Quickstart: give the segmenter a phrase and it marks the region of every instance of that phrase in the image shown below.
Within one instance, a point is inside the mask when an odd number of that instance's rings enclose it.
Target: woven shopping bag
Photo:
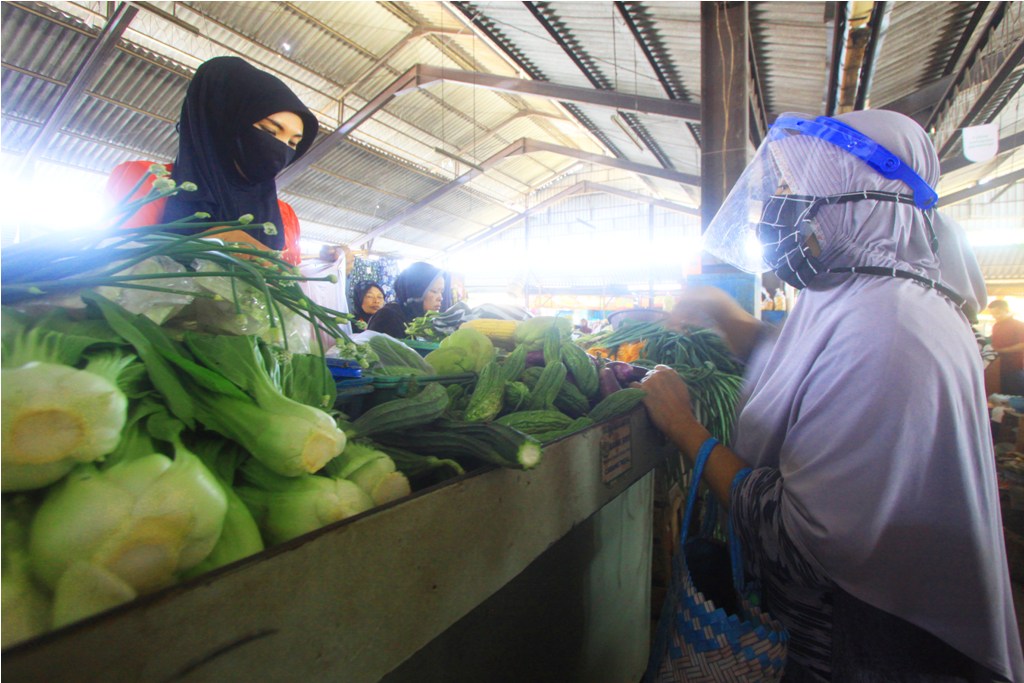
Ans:
[[[783,626],[760,608],[760,595],[756,585],[744,581],[739,540],[730,522],[728,526],[728,545],[710,538],[713,525],[705,524],[697,538],[687,539],[705,463],[718,440],[710,439],[701,448],[695,463],[680,536],[679,551],[673,560],[672,576],[653,641],[644,683],[707,682],[729,681],[742,682],[773,682],[781,679],[786,658],[788,637]],[[698,590],[697,583],[716,596],[714,601]],[[716,577],[725,589],[713,585]]]

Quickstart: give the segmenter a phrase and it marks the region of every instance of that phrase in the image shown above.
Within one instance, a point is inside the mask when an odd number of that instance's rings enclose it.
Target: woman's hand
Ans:
[[[270,250],[270,248],[257,240],[249,231],[243,230],[234,230],[226,232],[220,232],[215,235],[215,238],[227,242],[241,243],[244,247],[250,247],[263,250]]]
[[[669,366],[657,365],[637,386],[645,391],[646,395],[643,400],[652,421],[658,429],[671,439],[675,440],[681,430],[685,430],[697,421],[692,412],[689,392],[685,383],[678,373]]]
[[[698,287],[684,289],[674,307],[670,317],[669,326],[680,330],[688,325],[714,329],[719,332],[734,354],[742,361],[747,360],[761,329],[761,323],[738,304],[735,300],[722,290],[714,287]]]
[[[646,391],[644,403],[652,421],[678,448],[692,465],[701,447],[711,435],[696,419],[691,408],[688,388],[678,373],[668,366],[659,365],[639,383],[632,384]],[[726,506],[730,505],[731,485],[736,475],[746,464],[724,445],[718,444],[713,450],[704,470],[704,478],[718,499]]]

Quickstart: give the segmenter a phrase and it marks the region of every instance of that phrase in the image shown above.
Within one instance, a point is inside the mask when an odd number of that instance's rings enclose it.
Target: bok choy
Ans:
[[[221,335],[187,335],[185,347],[176,342],[146,317],[129,315],[117,305],[93,293],[83,293],[83,299],[97,307],[111,326],[133,346],[146,366],[153,384],[165,399],[172,413],[191,428],[197,422],[239,444],[271,470],[283,476],[296,476],[317,471],[344,450],[346,437],[326,412],[284,397],[267,372],[255,337],[236,337]]]
[[[2,396],[0,462],[3,491],[22,491],[44,487],[62,478],[77,464],[99,460],[117,447],[127,416],[128,399],[118,386],[119,375],[137,358],[115,349],[85,354],[86,350],[98,343],[97,339],[63,334],[38,327],[26,328],[23,320],[6,315],[0,383]],[[85,366],[80,369],[72,366],[84,360]]]
[[[140,595],[171,584],[185,571],[197,565],[209,555],[221,533],[228,503],[220,486],[205,465],[181,443],[174,421],[156,414],[149,418],[151,430],[173,441],[174,459],[155,453],[120,462],[102,471],[91,464],[81,465],[48,492],[31,524],[29,550],[34,574],[67,605],[106,605],[114,595],[129,596],[126,586]],[[84,616],[77,607],[68,608],[74,618]],[[87,594],[68,595],[80,589]]]

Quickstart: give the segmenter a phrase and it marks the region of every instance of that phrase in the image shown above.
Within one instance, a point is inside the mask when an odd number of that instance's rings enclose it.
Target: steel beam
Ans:
[[[998,2],[986,27],[962,65],[952,80],[930,116],[924,127],[929,130],[934,127],[938,127],[938,123],[941,113],[953,102],[958,87],[965,78],[982,52],[987,46],[992,36],[1004,18],[1007,2]]]
[[[527,139],[524,153],[539,152],[550,152],[579,159],[588,162],[631,172],[647,176],[652,176],[679,183],[696,187],[700,186],[701,180],[700,176],[638,163],[567,147],[532,139]]]
[[[304,171],[329,153],[352,132],[384,107],[400,94],[415,89],[421,85],[421,64],[412,67],[394,81],[380,93],[347,119],[336,129],[316,142],[305,154],[288,167],[278,176],[276,181],[278,189],[286,188]]]
[[[491,238],[515,224],[526,219],[531,215],[548,207],[558,203],[569,197],[584,192],[587,185],[586,181],[581,181],[569,187],[555,195],[495,225],[481,233],[449,248],[440,253],[450,254],[480,243]]]
[[[847,28],[848,2],[833,2],[834,19],[831,56],[828,71],[829,75],[825,114],[830,117],[836,114],[839,102],[839,92],[843,74],[843,64],[847,39]]]
[[[993,179],[983,184],[947,195],[939,198],[937,206],[940,208],[955,204],[980,194],[991,191],[996,188],[1014,183],[1024,178],[1024,168],[1023,168]]]
[[[521,154],[545,152],[566,156],[595,164],[691,185],[699,186],[700,177],[637,163],[532,139],[520,138],[467,172],[435,190],[359,238],[360,243],[371,240],[382,235],[402,222],[447,194],[475,179],[504,159]]]
[[[1008,136],[999,140],[998,154],[1000,155],[1011,151],[1024,145],[1024,132],[1019,132]],[[941,162],[941,174],[944,175],[969,166],[974,163],[961,155]]]
[[[892,4],[888,2],[876,1],[872,9],[872,15],[870,21],[870,33],[863,62],[862,62],[854,108],[858,111],[867,107],[876,64],[886,32],[888,28]]]
[[[959,129],[972,125],[976,125],[976,119],[992,102],[994,98],[1015,71],[1017,80],[1012,90],[1018,89],[1024,81],[1024,36],[1022,36],[1011,51],[995,75],[988,82],[982,92],[978,95],[968,113],[962,118],[957,127]],[[959,139],[957,135],[950,135],[939,150],[939,156],[940,160],[949,153]],[[990,112],[983,124],[991,121],[999,112]],[[1003,103],[1012,99],[1012,94],[1007,94]]]
[[[470,170],[446,184],[438,188],[365,234],[358,239],[361,244],[368,242],[384,234],[394,227],[439,199],[483,174],[490,168],[500,161],[511,156],[523,153],[526,139],[519,139]]]
[[[683,84],[675,84],[669,79],[657,57],[652,50],[633,14],[634,10],[643,11],[644,7],[643,3],[631,3],[616,1],[615,5],[645,57],[649,65],[665,92],[671,99],[687,101],[691,99]]]
[[[898,112],[915,119],[923,127],[935,106],[953,78],[949,75],[891,102],[885,104],[885,109]]]
[[[524,73],[534,80],[547,81],[548,76],[495,25],[486,18],[472,3],[456,1],[451,4],[464,15],[470,24],[482,34],[485,41],[496,46]],[[599,127],[575,105],[571,103],[563,103],[564,108],[572,116],[611,153],[619,157],[625,156],[603,130]]]
[[[432,26],[420,26],[414,28],[404,37],[390,48],[386,53],[375,59],[370,68],[358,77],[344,89],[338,99],[343,100],[367,82],[381,70],[388,67],[390,60],[414,41],[434,35],[465,35],[466,32],[461,29]]]
[[[536,20],[577,67],[581,73],[598,91],[607,92],[613,89],[612,83],[584,49],[566,39],[563,30],[553,22],[551,16],[555,13],[549,3],[527,1],[523,3]],[[672,162],[637,118],[627,112],[623,112],[622,118],[630,130],[664,167],[670,169],[674,168]],[[668,93],[671,101],[673,95]]]
[[[610,90],[599,90],[583,87],[559,85],[544,81],[513,78],[501,75],[455,70],[429,65],[420,65],[423,82],[442,81],[461,83],[497,91],[528,96],[536,96],[559,101],[587,104],[626,111],[658,115],[697,121],[700,117],[700,106],[689,102],[642,96]]]
[[[767,113],[764,101],[763,89],[759,75],[756,52],[754,43],[753,32],[748,31],[749,52],[751,83],[749,120],[755,124],[750,127],[751,141],[755,149],[760,146],[761,142],[766,135],[769,127]]]
[[[975,9],[967,24],[961,34],[959,41],[951,54],[943,71],[943,76],[948,76],[952,74],[956,66],[967,47],[984,14],[988,9],[989,2],[977,2]]]
[[[703,230],[707,227],[746,166],[750,136],[749,128],[750,74],[747,3],[717,2],[701,2],[701,55],[702,77],[701,102],[702,111],[701,190],[701,209],[703,213]]]
[[[542,202],[497,224],[486,231],[449,248],[440,253],[450,254],[478,244],[495,236],[519,222],[526,220],[529,216],[578,194],[599,193],[621,196],[628,199],[688,215],[699,216],[701,211],[678,204],[601,184],[588,181],[580,181]]]
[[[571,122],[571,120],[565,116],[557,113],[540,111],[536,109],[525,109],[519,110],[504,119],[491,128],[485,128],[480,137],[457,150],[455,154],[464,155],[470,152],[473,148],[478,148],[489,139],[497,135],[500,130],[509,125],[523,118],[533,118],[548,119],[566,122]]]
[[[672,202],[663,200],[599,183],[594,183],[590,181],[583,181],[587,186],[585,191],[589,191],[619,196],[641,203],[645,203],[649,205],[684,214],[699,217],[701,214],[700,210]]]
[[[442,81],[460,83],[497,91],[529,96],[535,96],[567,102],[576,102],[630,111],[695,120],[699,118],[699,105],[673,100],[636,96],[619,92],[553,84],[546,82],[451,69],[422,64],[418,64],[409,69],[333,131],[324,137],[279,176],[277,182],[279,188],[286,187],[310,166],[320,160],[353,131],[382,109],[397,96],[432,83]]]
[[[55,107],[46,120],[22,159],[20,166],[21,173],[28,171],[41,151],[47,147],[78,105],[87,88],[91,85],[100,69],[104,67],[116,48],[118,41],[138,11],[134,5],[124,2],[118,5],[91,47],[90,51],[64,89]]]

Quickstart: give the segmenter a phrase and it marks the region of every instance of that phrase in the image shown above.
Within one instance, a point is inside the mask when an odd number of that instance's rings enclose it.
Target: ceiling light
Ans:
[[[282,49],[287,52],[291,50],[291,46],[289,42],[285,42],[283,43],[282,44]]]

